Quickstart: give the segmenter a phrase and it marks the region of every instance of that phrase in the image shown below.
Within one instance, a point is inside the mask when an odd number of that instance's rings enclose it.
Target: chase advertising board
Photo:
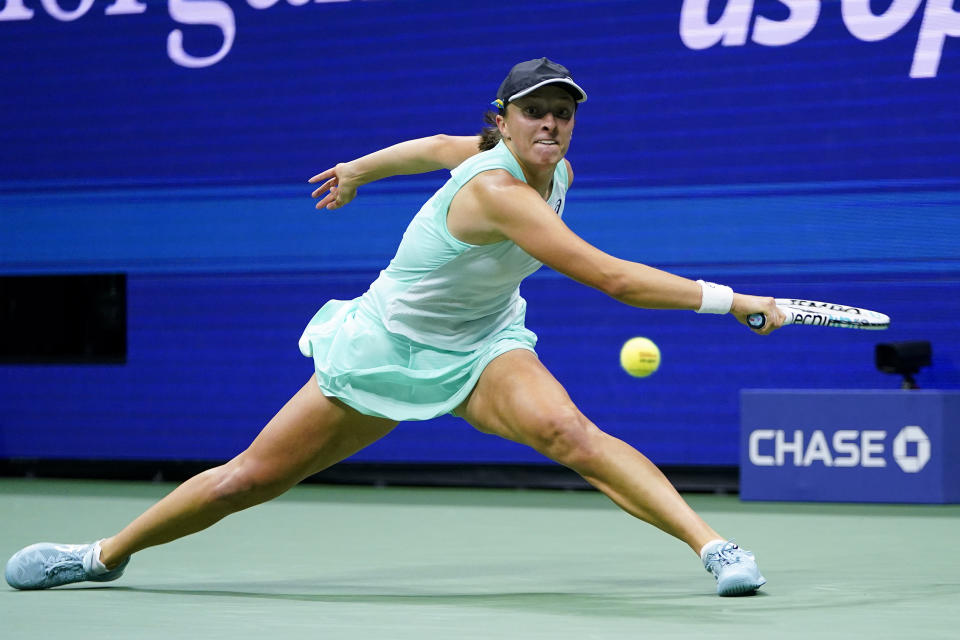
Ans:
[[[960,471],[953,462],[960,453],[960,392],[920,391],[747,390],[741,393],[741,497],[748,500],[788,500],[946,503],[960,501]]]

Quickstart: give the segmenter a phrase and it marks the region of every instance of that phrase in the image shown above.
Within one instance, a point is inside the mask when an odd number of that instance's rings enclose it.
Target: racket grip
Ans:
[[[766,318],[765,314],[761,313],[755,313],[749,315],[747,319],[748,324],[751,328],[756,329],[760,329],[764,327],[766,323]]]

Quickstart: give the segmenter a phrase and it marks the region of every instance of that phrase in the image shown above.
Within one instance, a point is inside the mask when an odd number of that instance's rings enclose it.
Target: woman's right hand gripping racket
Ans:
[[[790,299],[776,298],[776,306],[786,315],[783,325],[789,324],[879,330],[889,328],[890,318],[886,315],[875,311],[838,304],[799,299]],[[751,328],[760,329],[765,326],[767,319],[763,313],[756,313],[748,316],[748,324]]]

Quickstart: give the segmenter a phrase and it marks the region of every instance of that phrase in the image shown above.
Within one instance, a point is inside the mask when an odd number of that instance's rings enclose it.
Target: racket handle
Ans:
[[[765,326],[766,322],[766,318],[765,314],[761,313],[755,313],[749,315],[747,319],[748,324],[751,328],[756,329],[761,329]]]

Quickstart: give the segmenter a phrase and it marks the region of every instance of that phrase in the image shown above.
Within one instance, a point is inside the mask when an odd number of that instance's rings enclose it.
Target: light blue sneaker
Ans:
[[[79,545],[48,543],[39,543],[28,546],[15,553],[6,564],[5,577],[8,584],[13,588],[23,590],[44,589],[82,581],[90,581],[103,582],[115,580],[121,576],[129,561],[129,556],[117,567],[110,571],[99,570],[94,565],[95,554],[99,556],[100,546],[99,542]]]
[[[717,593],[721,596],[736,596],[752,594],[761,586],[766,583],[766,579],[761,575],[753,553],[740,548],[733,542],[724,542],[717,544],[705,554],[703,562],[707,571],[713,574],[717,581]]]

